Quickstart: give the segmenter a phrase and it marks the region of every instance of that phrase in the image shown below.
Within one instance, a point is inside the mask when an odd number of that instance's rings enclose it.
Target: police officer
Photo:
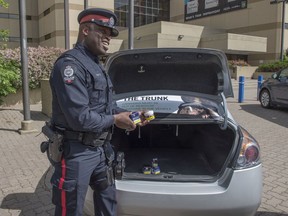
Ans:
[[[115,186],[109,175],[107,159],[107,150],[111,161],[112,152],[102,147],[105,140],[111,132],[110,132],[113,125],[126,130],[134,130],[136,127],[129,117],[130,113],[117,108],[116,103],[112,103],[112,84],[104,69],[99,62],[99,56],[106,54],[111,38],[118,35],[118,31],[115,27],[117,19],[114,13],[108,10],[96,8],[91,8],[83,11],[78,15],[79,31],[77,42],[74,48],[66,52],[59,57],[54,66],[50,79],[53,99],[52,104],[52,117],[51,121],[54,129],[63,135],[63,153],[61,162],[55,164],[55,170],[51,179],[53,190],[52,201],[55,206],[55,215],[60,216],[69,215],[74,216],[82,215],[85,196],[89,185],[94,191],[93,195],[94,203],[95,215],[116,215],[116,209]],[[143,122],[143,126],[148,122]]]

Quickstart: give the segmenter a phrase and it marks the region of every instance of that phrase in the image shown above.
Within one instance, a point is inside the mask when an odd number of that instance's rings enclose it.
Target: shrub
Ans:
[[[283,68],[288,67],[288,61],[286,60],[282,61],[278,61],[270,63],[266,63],[259,66],[256,70],[258,72],[276,72]]]
[[[40,47],[28,47],[27,51],[28,57],[29,86],[31,89],[36,88],[40,86],[40,80],[49,77],[54,63],[57,58],[64,52],[64,49],[56,48],[50,48],[44,47],[38,46]],[[20,78],[21,70],[21,58],[20,47],[15,49],[8,49],[0,50],[0,98],[7,95],[7,94],[16,92],[20,88],[22,83]]]
[[[0,29],[0,49],[5,49],[7,46],[6,42],[8,41],[9,32],[8,30]]]
[[[16,62],[12,60],[5,60],[2,58],[0,58],[0,105],[2,101],[1,97],[6,96],[11,93],[15,93],[18,88],[20,87],[19,83],[20,77],[20,70]]]
[[[28,47],[27,51],[28,57],[28,61],[29,83],[29,87],[32,88],[36,88],[40,86],[40,80],[44,78],[48,78],[50,74],[52,68],[55,61],[60,55],[64,50],[65,49],[55,48],[48,48],[39,46],[37,47]],[[17,49],[10,49],[0,50],[0,55],[3,59],[8,61],[11,60],[16,62],[16,65],[20,70],[21,66],[21,57],[20,48],[15,48]]]
[[[228,60],[229,67],[242,66],[251,66],[245,61],[240,59],[238,60]]]

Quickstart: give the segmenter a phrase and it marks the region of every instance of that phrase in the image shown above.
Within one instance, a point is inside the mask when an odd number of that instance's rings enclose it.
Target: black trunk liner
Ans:
[[[124,151],[126,164],[125,173],[142,173],[142,168],[145,166],[151,166],[152,159],[157,157],[161,173],[187,175],[212,175],[216,172],[210,167],[208,162],[204,155],[199,153],[192,149],[159,149],[151,148],[153,149],[142,148],[132,149]]]

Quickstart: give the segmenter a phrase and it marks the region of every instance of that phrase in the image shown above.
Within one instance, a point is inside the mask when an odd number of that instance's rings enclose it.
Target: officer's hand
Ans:
[[[139,115],[140,115],[141,122],[136,125],[140,126],[144,126],[147,125],[150,121],[151,120],[147,120],[144,116],[145,111],[139,111]]]
[[[136,126],[130,118],[129,115],[132,113],[130,112],[121,112],[123,113],[115,114],[114,117],[114,123],[118,128],[125,129],[129,131],[135,130]]]

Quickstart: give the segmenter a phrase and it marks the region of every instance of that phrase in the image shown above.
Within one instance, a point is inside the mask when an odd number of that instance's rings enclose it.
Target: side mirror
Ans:
[[[270,76],[274,79],[278,78],[277,77],[277,73],[275,73]]]

